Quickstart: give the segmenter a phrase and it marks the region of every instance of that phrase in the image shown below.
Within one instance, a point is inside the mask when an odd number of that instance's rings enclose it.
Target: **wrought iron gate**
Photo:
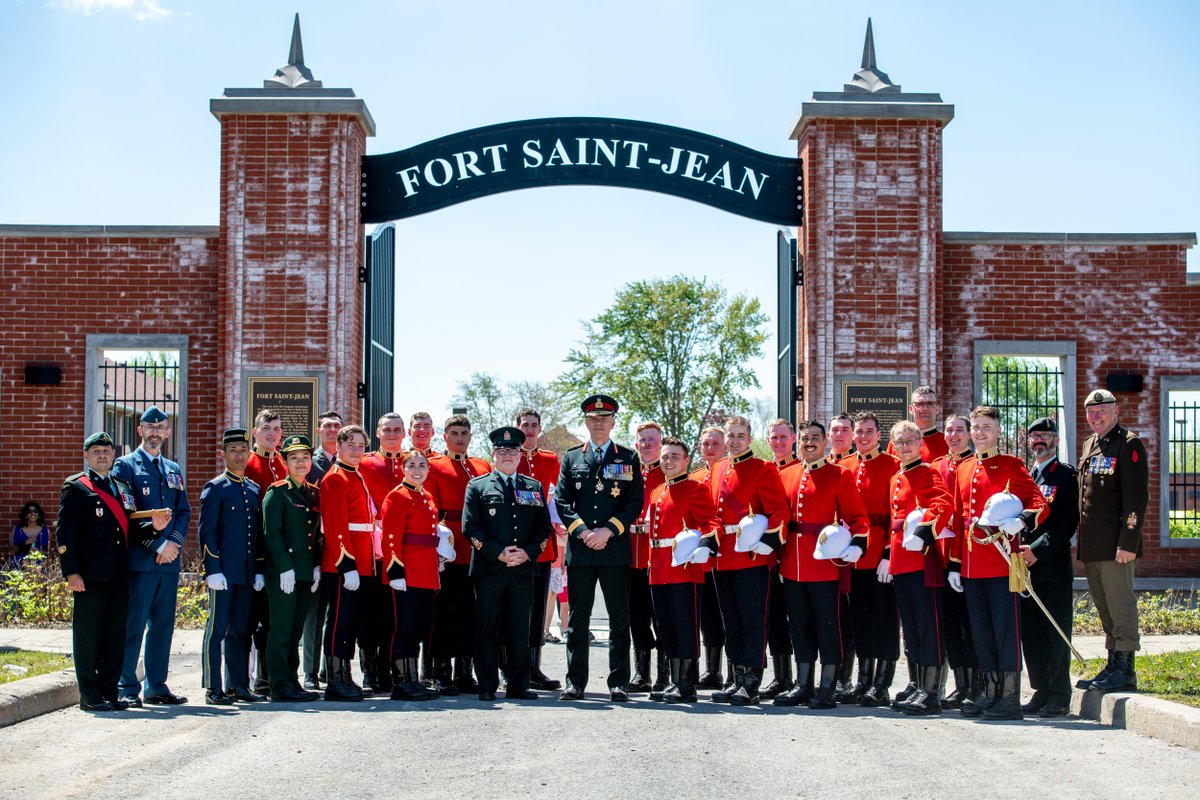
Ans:
[[[359,277],[365,284],[365,300],[363,381],[359,386],[358,395],[363,401],[363,422],[375,448],[379,445],[374,436],[375,422],[383,413],[393,410],[394,396],[394,379],[395,225],[388,223],[377,228],[366,239],[365,258],[366,264]]]
[[[795,424],[797,420],[797,404],[803,401],[803,390],[797,378],[798,372],[797,334],[798,316],[797,299],[798,287],[802,285],[802,273],[798,266],[797,241],[784,229],[777,232],[777,265],[778,287],[777,328],[778,336],[777,375],[778,416]]]

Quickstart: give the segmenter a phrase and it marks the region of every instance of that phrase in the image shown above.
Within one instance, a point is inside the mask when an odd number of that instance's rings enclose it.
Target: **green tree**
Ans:
[[[740,392],[760,385],[748,364],[762,352],[766,319],[758,300],[739,294],[730,298],[723,287],[683,276],[632,282],[619,289],[611,306],[584,326],[584,339],[566,357],[569,368],[554,384],[561,394],[580,394],[580,386],[612,394],[631,416],[659,421],[666,433],[695,443],[703,422],[718,408],[748,409],[749,403]]]
[[[475,455],[489,455],[491,449],[487,437],[489,432],[499,427],[513,424],[516,413],[524,408],[534,408],[541,415],[544,432],[566,424],[569,417],[567,410],[568,402],[546,384],[536,381],[517,381],[506,383],[496,376],[485,372],[475,372],[468,380],[458,382],[458,391],[452,401],[455,406],[465,407],[474,432],[470,452]]]
[[[1004,356],[984,356],[983,364],[982,404],[994,406],[1000,411],[1002,432],[1000,446],[1003,452],[1020,456],[1031,464],[1032,458],[1028,451],[1025,435],[1028,425],[1036,419],[1048,416],[1061,422],[1058,412],[1061,404],[1061,378],[1058,368],[1039,358]]]

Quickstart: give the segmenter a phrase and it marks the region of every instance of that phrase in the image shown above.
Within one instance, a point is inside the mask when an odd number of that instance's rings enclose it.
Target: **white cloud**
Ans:
[[[129,13],[138,21],[161,21],[170,17],[173,12],[169,9],[165,8],[156,0],[58,0],[57,5],[67,11],[76,12],[89,16],[106,11],[114,10]]]

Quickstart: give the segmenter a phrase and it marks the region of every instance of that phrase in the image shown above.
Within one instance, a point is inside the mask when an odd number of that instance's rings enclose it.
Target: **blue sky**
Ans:
[[[0,222],[75,224],[216,224],[218,209],[219,126],[206,107],[226,87],[255,87],[286,61],[293,12],[300,11],[307,64],[328,87],[349,87],[366,100],[379,128],[367,151],[381,154],[472,127],[527,118],[578,115],[641,119],[689,128],[771,153],[795,155],[788,135],[795,112],[814,90],[838,90],[858,67],[866,15],[873,16],[880,67],[908,91],[938,91],[958,114],[944,134],[944,221],[946,230],[1114,232],[1196,231],[1200,226],[1198,135],[1200,128],[1200,4],[1181,2],[1006,3],[882,2],[863,4],[649,0],[596,3],[536,2],[227,2],[223,0],[0,0],[0,85],[6,111],[0,135]],[[687,273],[760,298],[768,314],[774,309],[774,227],[664,195],[608,188],[578,187],[515,192],[474,201],[398,224],[399,333],[405,357],[397,395],[398,410],[446,413],[456,380],[480,369],[511,379],[550,380],[585,319],[603,310],[620,284],[643,277]],[[521,310],[505,346],[480,348],[478,334],[497,325],[496,308]],[[774,384],[774,321],[766,354],[756,366],[766,395]]]

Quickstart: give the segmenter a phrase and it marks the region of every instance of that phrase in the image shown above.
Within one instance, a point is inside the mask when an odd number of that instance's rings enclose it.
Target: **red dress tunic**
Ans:
[[[720,556],[717,561],[717,571],[726,571],[775,565],[777,554],[762,555],[751,552],[740,553],[735,550],[738,532],[737,525],[747,515],[762,514],[768,518],[767,533],[778,533],[781,539],[787,539],[786,525],[790,517],[790,510],[779,475],[773,464],[754,457],[748,451],[740,456],[719,461],[714,465],[710,485],[720,521],[723,527],[718,536]]]
[[[355,569],[362,575],[372,575],[374,570],[372,534],[374,527],[374,516],[371,510],[367,489],[362,477],[357,470],[336,461],[321,482],[321,519],[325,539],[321,567],[323,572],[334,573]]]
[[[892,478],[900,469],[899,459],[886,453],[880,453],[877,449],[870,453],[858,453],[840,463],[854,474],[856,485],[868,516],[869,524],[868,542],[863,555],[854,565],[855,570],[876,570],[889,537],[890,519],[890,494]]]
[[[384,501],[381,515],[383,530],[383,569],[390,579],[398,575],[398,571],[393,572],[393,566],[397,564],[402,567],[407,586],[412,588],[436,590],[440,588],[437,528],[438,511],[430,495],[421,488],[407,482],[403,482],[388,494]]]
[[[890,554],[889,571],[892,575],[904,574],[923,570],[931,548],[926,547],[923,551],[909,551],[903,547],[904,525],[907,515],[919,507],[925,509],[924,520],[932,522],[934,536],[951,523],[953,512],[953,499],[939,472],[920,460],[904,467],[893,476],[892,483]],[[939,553],[936,542],[932,552]]]
[[[265,496],[267,488],[277,481],[285,479],[288,475],[285,461],[279,453],[275,453],[268,457],[265,452],[255,446],[248,459],[244,476],[254,481],[260,488],[261,496]]]
[[[1048,513],[1048,505],[1041,490],[1029,475],[1023,461],[1017,457],[1001,454],[994,449],[977,455],[974,459],[959,466],[956,475],[954,526],[956,553],[962,562],[962,577],[972,579],[1007,577],[1009,573],[1009,564],[993,543],[983,544],[975,542],[971,535],[974,520],[982,515],[987,500],[995,494],[1006,490],[1022,501],[1025,510],[1037,512],[1032,529],[1042,522]]]
[[[527,450],[522,448],[517,473],[534,478],[541,484],[544,497],[550,502],[551,487],[555,486],[560,472],[559,458],[554,452],[543,449]],[[557,558],[558,552],[557,534],[551,534],[546,547],[536,561],[540,562],[552,562]]]
[[[780,574],[786,579],[800,582],[833,581],[839,578],[839,566],[832,560],[817,560],[813,555],[819,533],[825,526],[844,521],[853,536],[867,536],[869,524],[852,472],[823,458],[800,469],[790,468],[784,472],[786,497],[790,500],[795,529],[785,542],[780,561]]]
[[[720,528],[719,518],[706,487],[683,474],[656,486],[651,495],[646,514],[648,533],[644,538],[653,545],[649,555],[649,581],[651,585],[679,583],[703,583],[709,565],[687,564],[676,566],[672,564],[672,543],[675,536],[686,529],[698,530],[704,536],[718,532]]]
[[[651,555],[650,538],[648,534],[649,528],[649,513],[653,491],[665,483],[665,477],[662,472],[660,462],[656,461],[649,464],[643,463],[641,467],[643,475],[644,493],[644,503],[642,513],[630,531],[631,537],[632,569],[647,569],[650,563]]]
[[[461,454],[449,453],[429,460],[429,475],[423,487],[429,494],[439,511],[441,519],[454,534],[455,556],[452,563],[465,566],[470,564],[472,550],[471,544],[462,534],[462,515],[467,484],[471,479],[488,474],[492,467],[482,459]]]
[[[957,480],[956,475],[959,465],[969,459],[974,459],[974,454],[968,450],[958,454],[947,454],[932,461],[930,466],[938,472],[951,495],[953,511],[953,497]],[[951,561],[960,562],[960,558],[957,554],[957,537],[938,539],[938,544],[943,564],[947,564]],[[953,516],[942,524],[944,528],[949,528],[953,531]],[[941,533],[940,529],[935,533]]]

